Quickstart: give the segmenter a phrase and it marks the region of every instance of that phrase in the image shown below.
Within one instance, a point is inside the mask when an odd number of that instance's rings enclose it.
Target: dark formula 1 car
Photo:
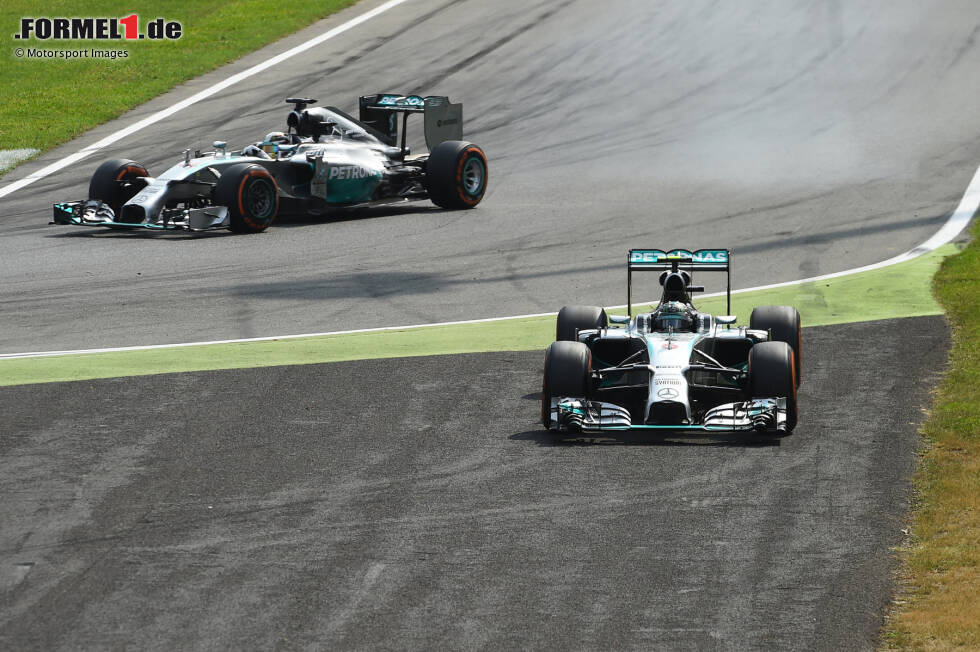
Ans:
[[[633,249],[629,251],[627,316],[608,316],[601,307],[567,306],[558,313],[556,341],[548,348],[545,360],[541,419],[549,429],[579,432],[655,429],[674,430],[792,432],[797,422],[797,388],[800,382],[801,324],[799,312],[790,306],[766,306],[753,309],[748,327],[734,327],[735,316],[714,316],[695,310],[690,295],[705,288],[691,284],[696,271],[724,271],[728,276],[728,309],[731,313],[730,252],[724,249],[686,250]],[[632,315],[632,273],[641,271],[661,272],[662,298],[653,312]]]
[[[99,165],[90,182],[88,200],[54,204],[52,223],[127,228],[203,230],[226,227],[243,234],[265,230],[279,214],[319,215],[338,208],[353,208],[424,199],[448,209],[474,208],[482,199],[487,185],[487,157],[479,147],[462,140],[462,106],[442,96],[421,97],[380,94],[360,97],[360,121],[333,107],[309,107],[316,99],[287,98],[294,106],[287,119],[287,132],[272,132],[263,139],[239,151],[227,152],[225,142],[214,142],[214,152],[184,152],[184,159],[158,177],[151,177],[145,167],[130,160],[114,159]],[[406,144],[407,117],[412,113],[422,113],[428,154],[413,156]]]

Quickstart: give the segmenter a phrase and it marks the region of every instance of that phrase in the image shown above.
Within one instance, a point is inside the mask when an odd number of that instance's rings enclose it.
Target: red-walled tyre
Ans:
[[[215,204],[228,207],[230,220],[229,229],[237,233],[255,233],[263,231],[273,223],[278,213],[279,203],[279,191],[274,178],[263,166],[249,163],[240,163],[224,169],[214,191]]]
[[[802,377],[801,371],[802,361],[801,317],[797,309],[790,306],[760,306],[753,309],[750,318],[750,328],[769,331],[771,336],[771,341],[779,341],[787,343],[794,350],[795,364],[795,380],[797,387],[801,385]]]
[[[488,175],[487,159],[482,149],[475,145],[462,141],[446,141],[436,146],[430,154],[426,165],[425,184],[431,200],[438,206],[448,209],[465,209],[475,207],[482,199],[486,190]]]
[[[145,167],[129,159],[111,159],[101,164],[93,174],[89,186],[89,199],[99,200],[108,205],[112,210],[116,220],[119,220],[122,206],[136,195],[147,183],[140,179],[149,176]]]
[[[749,353],[748,368],[753,398],[785,398],[787,407],[786,414],[786,430],[791,433],[798,422],[797,395],[797,388],[795,380],[795,354],[790,345],[784,342],[761,342],[753,346]]]

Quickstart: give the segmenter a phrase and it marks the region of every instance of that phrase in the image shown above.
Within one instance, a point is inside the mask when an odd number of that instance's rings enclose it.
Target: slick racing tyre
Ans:
[[[542,392],[541,415],[543,424],[546,428],[551,426],[551,401],[553,396],[562,397],[588,397],[590,393],[591,353],[586,345],[578,342],[558,341],[550,345],[546,353]]]
[[[115,221],[121,221],[120,213],[122,206],[136,195],[147,183],[140,178],[149,176],[145,167],[129,159],[111,159],[101,164],[94,173],[89,184],[89,199],[100,200],[109,206],[113,212]]]
[[[263,166],[247,163],[242,163],[228,167],[223,171],[214,191],[214,204],[228,207],[230,220],[229,229],[236,233],[255,233],[263,231],[273,223],[278,213],[279,195],[277,184],[271,174]]]
[[[797,389],[794,373],[794,354],[790,346],[784,342],[761,342],[753,346],[749,353],[748,369],[750,378],[752,398],[786,398],[786,432],[792,432],[798,421],[797,398]]]
[[[785,342],[793,349],[795,357],[795,380],[798,387],[801,383],[801,361],[802,357],[801,322],[800,315],[796,308],[789,306],[761,306],[753,309],[750,318],[750,328],[769,331],[771,341]]]
[[[486,188],[488,176],[487,158],[481,148],[468,142],[460,141],[445,141],[436,146],[431,153],[426,164],[425,185],[431,200],[438,206],[448,209],[463,209],[475,207],[483,198]]]
[[[556,341],[577,341],[577,330],[606,328],[608,324],[608,319],[604,310],[600,307],[588,306],[565,306],[558,312],[556,327]]]

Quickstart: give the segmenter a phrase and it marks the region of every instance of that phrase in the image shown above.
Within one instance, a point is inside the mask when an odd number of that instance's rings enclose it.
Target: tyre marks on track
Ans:
[[[3,527],[0,642],[17,649],[97,648],[115,645],[193,648],[295,644],[380,648],[396,640],[416,645],[488,646],[698,647],[850,649],[872,647],[892,590],[890,548],[900,542],[916,446],[915,426],[948,344],[944,321],[934,317],[805,329],[808,377],[801,389],[801,424],[792,436],[775,440],[739,436],[558,438],[537,426],[542,352],[494,353],[156,376],[0,389],[0,405],[14,433],[0,439],[0,521]]]

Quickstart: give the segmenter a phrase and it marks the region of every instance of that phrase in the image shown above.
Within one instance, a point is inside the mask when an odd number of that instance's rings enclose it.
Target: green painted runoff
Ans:
[[[555,316],[548,316],[477,323],[276,340],[112,352],[0,360],[0,386],[4,386],[197,371],[322,363],[366,359],[503,351],[543,350],[554,340]],[[939,314],[943,313],[931,292],[931,279],[943,258],[956,252],[956,247],[950,244],[913,260],[884,268],[812,283],[733,294],[733,311],[746,324],[752,308],[759,305],[794,305],[800,310],[804,326],[813,326]],[[694,299],[698,309],[715,314],[725,313],[725,297]]]

